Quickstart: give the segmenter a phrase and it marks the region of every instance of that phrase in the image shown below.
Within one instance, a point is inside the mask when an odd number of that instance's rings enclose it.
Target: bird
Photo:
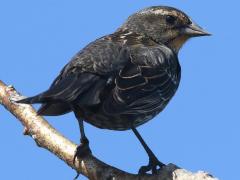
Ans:
[[[137,130],[137,127],[149,121],[159,114],[164,109],[175,94],[180,82],[181,76],[181,67],[178,58],[179,49],[192,37],[205,36],[211,35],[199,26],[184,12],[173,7],[165,6],[152,6],[140,10],[132,15],[113,33],[102,37],[90,43],[76,54],[64,67],[56,78],[47,90],[37,95],[19,100],[18,103],[33,104],[38,103],[42,106],[37,110],[38,115],[47,116],[57,116],[73,112],[79,124],[80,132],[80,145],[77,147],[74,158],[74,164],[76,158],[83,157],[90,153],[89,141],[84,131],[84,123],[86,122],[98,128],[119,131],[128,130],[132,130],[142,145],[149,157],[149,161],[147,165],[140,167],[139,173],[144,174],[150,171],[154,174],[165,165],[156,156],[148,146]]]

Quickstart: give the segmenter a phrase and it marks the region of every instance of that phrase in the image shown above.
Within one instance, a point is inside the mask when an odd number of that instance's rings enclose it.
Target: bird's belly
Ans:
[[[128,115],[129,117],[123,115],[116,117],[118,116],[103,116],[100,114],[96,114],[91,117],[85,118],[84,121],[85,121],[96,127],[103,129],[116,130],[120,131],[127,130],[131,129],[132,127],[136,127],[141,125],[147,122],[156,116],[156,115],[153,114],[149,115],[139,115],[138,117],[134,116],[135,119],[130,119],[132,118]]]
[[[103,111],[95,112],[89,111],[85,109],[85,113],[86,111],[87,113],[84,118],[84,122],[85,121],[96,127],[103,129],[116,130],[121,131],[131,129],[132,127],[136,127],[141,125],[147,122],[152,119],[162,111],[167,104],[169,102],[164,102],[161,106],[153,111],[152,111],[148,113],[138,113],[138,112],[130,114],[119,114],[111,115],[101,112]]]

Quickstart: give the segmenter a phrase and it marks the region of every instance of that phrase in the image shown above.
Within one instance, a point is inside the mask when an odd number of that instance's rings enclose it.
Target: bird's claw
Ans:
[[[81,144],[77,146],[73,159],[73,163],[75,164],[76,160],[76,158],[82,158],[92,153],[91,150],[89,146],[89,142],[87,138],[83,139],[81,139]]]
[[[138,174],[145,174],[149,171],[152,171],[152,174],[157,174],[157,170],[163,168],[161,167],[165,166],[165,164],[161,162],[155,157],[154,158],[150,158],[149,160],[149,164],[146,166],[142,166],[139,170]],[[157,168],[158,167],[160,168]]]

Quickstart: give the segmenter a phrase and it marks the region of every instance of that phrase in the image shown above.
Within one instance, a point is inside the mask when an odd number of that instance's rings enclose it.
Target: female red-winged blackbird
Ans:
[[[37,103],[43,104],[37,113],[41,115],[58,116],[73,111],[80,125],[81,139],[81,144],[76,151],[76,156],[84,156],[85,153],[90,153],[89,144],[84,132],[83,120],[99,128],[118,130],[125,130],[132,129],[135,134],[145,149],[149,156],[149,164],[140,168],[140,173],[144,173],[150,170],[155,174],[157,166],[163,166],[164,164],[160,162],[146,144],[137,131],[136,127],[150,120],[163,110],[175,93],[179,84],[181,71],[177,55],[180,48],[190,37],[210,35],[198,26],[184,13],[174,8],[162,6],[157,6],[144,9],[130,16],[126,22],[114,33],[103,37],[91,43],[73,57],[71,61],[66,65],[47,91],[35,96],[17,102],[30,104]]]

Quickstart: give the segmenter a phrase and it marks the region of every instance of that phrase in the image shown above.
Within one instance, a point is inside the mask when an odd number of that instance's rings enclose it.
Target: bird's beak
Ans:
[[[203,36],[210,36],[211,34],[206,31],[202,28],[196,24],[194,23],[192,23],[187,26],[183,28],[183,33],[192,37]]]

